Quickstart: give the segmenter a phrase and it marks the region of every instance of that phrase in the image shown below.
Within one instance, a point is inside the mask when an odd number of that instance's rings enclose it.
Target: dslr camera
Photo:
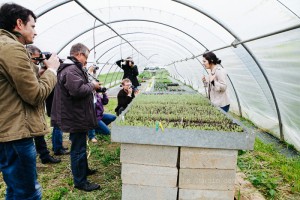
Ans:
[[[128,88],[130,88],[134,89],[134,86],[132,85]],[[120,87],[123,87],[122,83],[121,85],[120,83]]]
[[[98,89],[95,91],[98,93],[104,93],[108,90],[107,89],[106,87],[102,87]]]
[[[95,66],[93,70],[94,75],[96,72],[97,69],[98,71],[99,67],[97,66]]]
[[[49,52],[41,52],[39,57],[33,58],[31,59],[41,62],[45,60],[45,59],[48,60],[51,56],[52,54]],[[59,57],[59,62],[62,63],[63,63],[63,59],[62,61]],[[43,56],[44,54],[45,58]]]

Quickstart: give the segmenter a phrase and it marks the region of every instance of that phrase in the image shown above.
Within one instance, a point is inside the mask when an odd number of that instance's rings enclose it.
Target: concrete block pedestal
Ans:
[[[238,149],[253,149],[255,134],[250,132],[236,133],[175,129],[167,129],[163,132],[152,129],[154,128],[125,126],[112,125],[112,141],[121,143],[121,154],[120,158],[122,165],[122,200],[144,199],[167,200],[165,199],[184,200],[198,199],[213,200],[234,200],[234,184],[236,171],[237,153]]]

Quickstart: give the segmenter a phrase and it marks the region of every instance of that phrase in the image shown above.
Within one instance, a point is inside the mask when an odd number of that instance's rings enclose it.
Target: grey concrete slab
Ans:
[[[208,148],[225,149],[235,149],[252,150],[254,145],[255,135],[253,132],[224,132],[206,131],[186,129],[164,129],[164,132],[161,130],[156,131],[155,128],[131,126],[119,126],[113,123],[111,133],[111,139],[113,142],[126,143],[141,144],[164,145],[173,146],[196,147]]]
[[[137,185],[123,184],[122,187],[122,200],[176,200],[177,196],[178,188],[176,187],[170,188],[172,187],[163,187],[145,186]]]
[[[183,189],[179,189],[179,200],[233,200],[234,198],[234,191],[227,191],[209,190],[197,190]]]
[[[182,147],[180,150],[180,168],[202,168],[223,169],[236,169],[237,159],[238,150],[234,150],[214,149],[194,148]]]
[[[122,171],[121,176],[123,185],[124,184],[131,184],[140,185],[151,186],[172,187],[176,187],[177,184],[178,170],[176,167],[165,167],[157,166],[145,165],[131,164],[123,163],[122,166]]]
[[[178,187],[181,189],[212,190],[219,190],[234,191],[234,186],[235,180],[236,170],[231,169],[227,170],[223,169],[179,169],[179,183]]]
[[[172,167],[176,167],[178,158],[178,147],[164,146],[145,145],[135,144],[121,144],[121,152],[120,159],[121,163],[128,163],[137,164],[150,165],[161,166]]]

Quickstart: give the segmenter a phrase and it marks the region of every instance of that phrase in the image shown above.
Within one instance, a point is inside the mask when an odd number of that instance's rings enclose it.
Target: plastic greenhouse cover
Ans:
[[[31,9],[38,17],[36,28],[38,34],[34,43],[44,51],[58,52],[60,57],[64,58],[68,56],[71,45],[77,42],[81,42],[87,45],[91,50],[89,58],[90,63],[97,62],[101,69],[101,73],[116,72],[121,71],[115,64],[116,60],[129,56],[133,57],[140,70],[148,66],[159,66],[164,67],[170,72],[172,76],[191,86],[205,96],[205,91],[200,78],[207,73],[202,66],[202,54],[207,50],[215,50],[216,55],[222,60],[222,65],[228,73],[228,85],[231,101],[231,110],[248,118],[260,127],[269,130],[279,138],[283,134],[285,140],[300,150],[300,117],[299,113],[300,103],[299,99],[300,93],[300,35],[299,24],[300,8],[297,0],[282,0],[278,1],[270,0],[230,0],[226,1],[212,0],[208,1],[202,0],[154,0],[150,1],[142,0],[105,0],[101,1],[89,0],[60,1],[56,0],[15,0],[14,2]],[[234,47],[232,42],[249,41]],[[299,26],[288,31],[278,32],[295,26]],[[12,1],[0,0],[0,4]],[[279,122],[282,121],[282,130]]]

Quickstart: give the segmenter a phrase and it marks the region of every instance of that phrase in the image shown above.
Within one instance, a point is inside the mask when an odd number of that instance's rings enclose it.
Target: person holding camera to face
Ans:
[[[44,73],[44,71],[48,68],[45,68],[44,61],[49,59],[52,55],[48,52],[41,52],[41,50],[35,46],[33,45],[27,45],[27,49],[31,56],[32,61],[36,64],[40,66],[38,73],[40,75]],[[65,155],[69,154],[66,147],[63,147],[63,133],[58,126],[54,126],[52,132],[52,148],[54,152],[54,155]],[[48,163],[57,163],[61,161],[60,159],[53,158],[52,156],[48,156],[49,154],[44,138],[45,137],[35,137],[35,142],[37,151],[40,155],[41,160],[43,164]],[[51,110],[54,93],[54,89],[53,89],[49,96],[46,99],[46,109],[48,117],[52,116],[51,115]],[[61,64],[63,62],[60,58],[59,60]]]
[[[0,92],[0,169],[6,186],[6,199],[42,199],[42,194],[41,187],[37,180],[36,157],[36,152],[33,137],[46,135],[49,131],[45,117],[44,102],[53,89],[57,81],[56,75],[56,71],[59,65],[58,57],[54,53],[45,63],[47,69],[40,77],[37,73],[37,69],[25,47],[28,44],[32,44],[36,35],[35,26],[37,17],[31,10],[14,3],[5,3],[0,6]]]
[[[51,154],[47,148],[47,145],[44,136],[35,136],[34,138],[36,150],[40,155],[41,162],[44,164],[49,163],[58,163],[62,161],[49,155]],[[44,73],[47,68],[43,67],[38,67],[41,61],[42,63],[43,61],[43,57],[41,58],[42,53],[40,49],[33,45],[27,45],[26,48],[30,55],[31,55],[31,59],[33,63],[37,66],[36,69],[37,70],[36,73],[40,76]],[[52,93],[52,91],[46,100],[46,106],[47,104],[47,100],[51,95]],[[48,108],[47,110],[47,115],[48,113]]]
[[[203,63],[206,69],[210,69],[208,77],[203,76],[202,80],[204,84],[204,85],[208,85],[208,95],[210,100],[212,104],[219,107],[226,112],[229,112],[230,102],[227,89],[227,85],[226,80],[227,74],[225,70],[220,64],[221,64],[221,60],[212,52],[208,52],[204,54],[203,55]]]
[[[122,88],[119,92],[117,96],[118,104],[116,108],[115,107],[115,111],[118,117],[124,110],[125,110],[129,103],[131,103],[132,99],[136,98],[135,97],[135,94],[139,91],[134,91],[133,86],[131,82],[128,78],[126,78],[122,80],[121,84]]]
[[[131,82],[133,86],[133,90],[136,91],[138,91],[138,86],[140,85],[138,81],[137,77],[139,74],[138,69],[136,65],[134,65],[134,62],[132,58],[131,57],[127,57],[124,61],[124,59],[122,59],[116,62],[116,63],[119,67],[123,69],[124,72],[123,79],[128,78]],[[125,61],[125,64],[121,64],[124,63]]]
[[[88,131],[95,128],[98,126],[95,109],[94,110],[93,92],[101,88],[101,84],[95,80],[89,81],[86,67],[87,61],[90,51],[86,46],[80,43],[72,45],[70,52],[70,55],[60,66],[57,72],[58,82],[54,92],[51,114],[51,125],[60,127],[63,132],[69,132],[70,134],[69,138],[71,142],[71,148],[70,152],[71,166],[75,188],[86,191],[91,191],[99,189],[100,185],[88,181],[87,176],[95,173],[95,170],[90,170],[88,167],[87,152],[87,145],[86,140]]]

